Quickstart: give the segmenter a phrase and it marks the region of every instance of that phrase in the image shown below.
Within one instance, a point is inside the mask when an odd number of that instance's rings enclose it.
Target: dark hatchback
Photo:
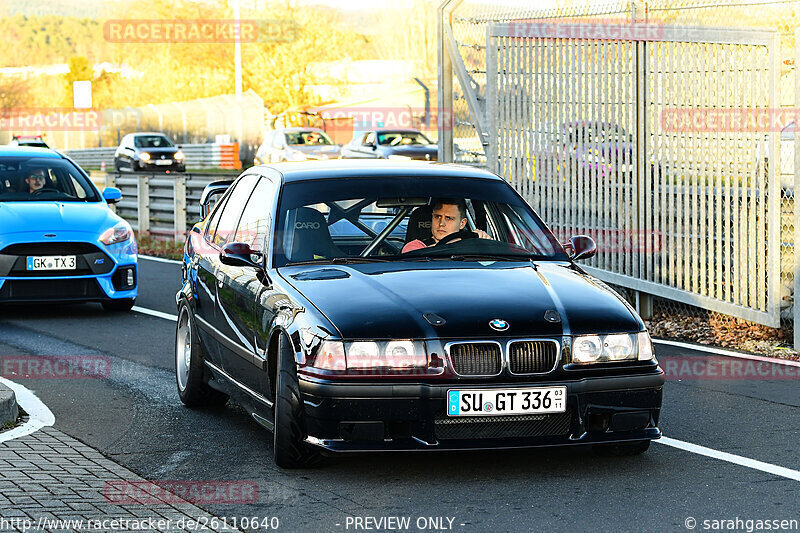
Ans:
[[[168,172],[172,171],[179,172],[185,172],[186,166],[185,155],[179,146],[174,145],[165,134],[153,132],[140,132],[126,135],[122,138],[114,156],[114,166],[116,171],[143,172],[147,171]]]
[[[594,444],[600,453],[627,455],[641,453],[661,435],[658,425],[664,379],[642,320],[620,296],[574,263],[595,253],[589,237],[574,237],[566,250],[513,188],[492,173],[467,167],[419,163],[332,161],[252,167],[230,186],[209,215],[192,229],[186,243],[182,288],[177,295],[176,371],[179,395],[186,406],[222,404],[232,395],[258,422],[274,431],[274,457],[278,466],[293,467],[311,464],[324,452],[472,449]],[[404,243],[430,237],[431,215],[437,197],[465,199],[468,225],[452,242],[401,253]],[[491,238],[475,238],[475,229],[486,231]]]

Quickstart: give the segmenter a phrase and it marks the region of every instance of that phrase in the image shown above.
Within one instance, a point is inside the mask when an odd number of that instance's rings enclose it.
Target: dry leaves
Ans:
[[[800,360],[800,356],[791,347],[792,340],[791,333],[781,329],[777,329],[718,314],[713,313],[708,317],[659,314],[645,321],[652,336],[685,341],[734,349],[782,359]]]

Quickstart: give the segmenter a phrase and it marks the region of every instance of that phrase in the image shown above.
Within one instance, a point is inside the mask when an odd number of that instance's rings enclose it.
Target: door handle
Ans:
[[[223,284],[224,276],[221,274],[217,274],[216,276],[217,284],[218,288],[222,288]]]

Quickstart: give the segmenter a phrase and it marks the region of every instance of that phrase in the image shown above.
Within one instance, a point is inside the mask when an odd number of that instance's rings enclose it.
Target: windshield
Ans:
[[[139,148],[155,148],[172,147],[173,145],[169,139],[161,135],[145,135],[134,137],[134,145]]]
[[[319,131],[309,130],[310,131],[290,132],[286,132],[287,145],[331,145],[333,144],[330,138],[323,132]]]
[[[88,180],[73,164],[63,159],[39,157],[1,157],[0,162],[0,201],[100,201],[99,196]]]
[[[432,144],[430,140],[420,132],[400,132],[382,132],[378,134],[378,144],[382,145],[391,146],[415,145],[426,144]]]
[[[323,263],[357,261],[453,259],[458,260],[568,260],[564,250],[538,217],[505,182],[484,179],[417,177],[405,177],[328,179],[287,183],[283,188],[276,227],[274,248],[275,266],[312,262]]]

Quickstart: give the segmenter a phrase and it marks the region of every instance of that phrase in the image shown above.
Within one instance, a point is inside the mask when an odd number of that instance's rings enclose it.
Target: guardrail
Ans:
[[[168,175],[147,173],[98,173],[94,172],[91,179],[100,187],[118,187],[122,193],[122,200],[113,206],[117,213],[129,222],[137,232],[180,238],[200,217],[200,209],[199,202],[202,191],[211,182],[220,180],[233,179],[238,176],[237,172],[221,174],[207,174],[193,173]]]
[[[185,144],[180,146],[186,157],[186,168],[202,169],[206,168],[241,169],[241,162],[239,158],[239,143],[217,144],[205,143],[207,144]],[[64,153],[82,167],[88,167],[101,168],[103,161],[109,169],[113,171],[115,147],[107,148],[94,148],[75,150],[68,150]]]

